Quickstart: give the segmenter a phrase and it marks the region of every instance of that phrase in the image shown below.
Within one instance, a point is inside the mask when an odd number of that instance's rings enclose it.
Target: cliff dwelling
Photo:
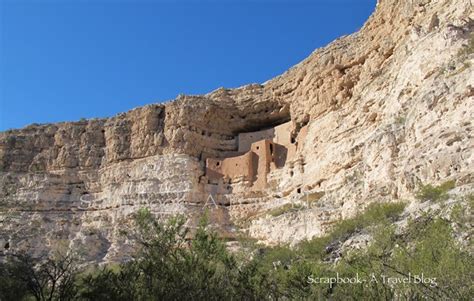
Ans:
[[[236,151],[228,154],[221,158],[207,158],[205,162],[205,175],[201,180],[205,187],[206,192],[213,194],[226,194],[232,192],[232,185],[239,183],[252,191],[264,190],[268,187],[267,176],[271,171],[282,168],[289,162],[296,159],[297,151],[303,146],[307,130],[307,126],[302,127],[296,136],[293,133],[293,126],[291,121],[271,128],[250,132],[239,133],[236,138]]]

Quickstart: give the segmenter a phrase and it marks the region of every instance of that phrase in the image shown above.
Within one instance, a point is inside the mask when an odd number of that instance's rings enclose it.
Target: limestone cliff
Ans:
[[[472,123],[474,119],[474,21],[473,4],[470,0],[412,1],[380,0],[374,13],[359,32],[343,37],[320,49],[282,75],[261,85],[254,84],[235,89],[222,88],[202,96],[181,96],[171,102],[146,106],[110,118],[31,126],[0,133],[0,252],[6,252],[5,248],[26,248],[33,252],[42,253],[63,244],[83,249],[86,259],[97,261],[121,260],[132,247],[121,231],[130,224],[131,214],[143,206],[150,206],[153,212],[164,217],[177,213],[187,214],[192,222],[208,207],[222,234],[232,237],[239,230],[268,243],[293,242],[322,233],[336,220],[350,216],[372,201],[411,200],[419,183],[438,183],[454,179],[459,193],[472,193],[474,178]],[[291,154],[279,163],[269,160],[267,165],[245,174],[209,181],[209,163],[245,155],[239,147],[243,134],[276,129],[287,123],[284,142],[275,135],[262,137]],[[273,217],[268,211],[287,203],[300,204],[296,209]],[[209,185],[228,185],[225,190],[212,190]],[[264,184],[253,186],[264,177]]]

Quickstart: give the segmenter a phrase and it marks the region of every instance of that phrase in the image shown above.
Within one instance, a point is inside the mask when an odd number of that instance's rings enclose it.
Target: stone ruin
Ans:
[[[297,152],[303,145],[307,131],[307,126],[304,126],[296,135],[291,121],[280,125],[259,131],[239,133],[237,136],[237,151],[229,153],[220,158],[209,158],[205,159],[205,176],[201,177],[200,181],[205,187],[206,192],[212,194],[228,194],[233,192],[234,184],[242,185],[246,190],[255,191],[261,191],[268,188],[267,175],[272,171],[283,168],[287,162],[293,161],[296,157]]]

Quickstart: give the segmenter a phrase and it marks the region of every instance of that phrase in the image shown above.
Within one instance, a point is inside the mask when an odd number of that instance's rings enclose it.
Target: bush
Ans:
[[[474,53],[474,34],[472,31],[469,36],[467,45],[463,46],[460,51],[459,50],[458,56],[463,58],[468,56]]]
[[[396,233],[394,224],[400,217],[404,209],[404,203],[385,203],[369,205],[365,211],[353,218],[336,223],[328,235],[303,242],[295,248],[280,246],[263,248],[249,242],[242,260],[227,251],[223,241],[207,225],[206,218],[202,219],[192,241],[187,239],[189,231],[184,225],[184,217],[176,217],[163,224],[155,220],[148,210],[143,209],[136,213],[134,231],[127,234],[141,246],[132,261],[115,266],[111,266],[78,275],[76,266],[68,258],[54,258],[44,261],[33,260],[29,257],[13,257],[10,261],[0,264],[0,300],[128,300],[363,300],[425,300],[469,300],[474,293],[472,282],[474,272],[472,255],[462,249],[454,238],[451,223],[445,220],[428,215],[409,221],[404,233]],[[371,234],[372,239],[367,248],[349,252],[340,249],[340,244],[358,232]],[[309,283],[309,277],[337,277],[364,278],[368,282],[349,284]],[[405,283],[391,284],[384,281],[384,277],[414,279],[414,274],[436,279],[434,283]],[[452,215],[457,223],[463,223],[469,214],[455,208]],[[339,253],[337,260],[327,260],[332,253]],[[467,198],[472,207],[472,195]]]
[[[77,291],[77,287],[75,283],[78,273],[78,269],[75,256],[70,254],[65,255],[59,254],[45,258],[35,258],[23,253],[20,253],[7,256],[7,261],[0,265],[0,300],[29,300],[33,298],[38,301],[47,300],[71,300],[75,298]]]
[[[235,258],[228,253],[222,240],[218,238],[216,233],[208,230],[206,219],[202,220],[196,232],[192,241],[187,240],[188,229],[184,225],[185,220],[182,216],[174,218],[165,223],[161,223],[155,220],[148,210],[140,210],[136,215],[136,232],[130,235],[140,244],[140,250],[133,261],[121,265],[117,272],[107,268],[95,275],[90,275],[85,279],[81,297],[87,300],[101,300],[113,295],[112,300],[206,300],[229,299],[234,295],[234,288],[239,276]]]
[[[303,207],[303,206],[299,204],[289,203],[287,204],[286,204],[271,210],[269,213],[271,216],[275,217],[291,212],[297,211],[302,209]]]
[[[306,258],[324,260],[329,252],[352,235],[374,225],[380,224],[387,225],[397,220],[405,207],[404,203],[396,202],[398,203],[374,203],[368,206],[364,212],[352,218],[343,220],[336,223],[328,235],[300,243],[299,249]]]
[[[455,188],[455,182],[453,181],[448,181],[438,186],[433,186],[430,184],[426,185],[422,185],[416,194],[416,198],[422,201],[431,201],[435,202],[447,200],[449,197],[448,191],[454,188]]]
[[[376,209],[371,208],[345,225],[341,223],[333,228],[342,230],[334,232],[323,238],[318,238],[306,243],[306,249],[298,250],[308,258],[304,261],[312,264],[312,275],[330,277],[336,273],[341,277],[359,277],[369,280],[363,284],[337,285],[331,288],[322,284],[315,288],[309,294],[314,298],[340,300],[346,300],[349,295],[351,300],[385,300],[399,298],[409,300],[431,299],[438,300],[468,300],[474,294],[474,289],[471,280],[474,276],[474,269],[471,263],[474,258],[457,243],[453,236],[453,231],[449,222],[440,218],[427,216],[409,222],[408,228],[401,234],[396,234],[394,226],[389,222],[396,220],[399,209],[381,211],[380,207]],[[373,238],[372,242],[367,249],[347,254],[341,254],[338,264],[326,263],[327,252],[326,248],[332,244],[334,237],[354,230],[355,226],[363,227],[363,231],[370,232]],[[385,280],[389,277],[399,279],[409,279],[411,283],[390,284]],[[306,256],[311,250],[307,246],[316,246],[316,251],[324,256],[318,257]],[[416,283],[414,278],[422,274],[430,283]],[[377,218],[377,212],[385,212],[385,218]]]

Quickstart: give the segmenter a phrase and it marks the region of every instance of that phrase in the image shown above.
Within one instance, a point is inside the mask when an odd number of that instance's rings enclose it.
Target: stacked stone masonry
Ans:
[[[280,125],[259,131],[251,132],[239,133],[237,137],[237,151],[229,154],[222,158],[207,158],[205,174],[201,181],[206,187],[205,191],[214,194],[226,194],[232,192],[232,184],[242,182],[250,189],[254,191],[259,191],[264,190],[268,187],[267,182],[267,175],[273,170],[279,169],[284,167],[286,163],[295,160],[296,155],[298,150],[304,143],[307,131],[306,125],[300,130],[298,135],[294,135],[294,130],[291,121]]]

